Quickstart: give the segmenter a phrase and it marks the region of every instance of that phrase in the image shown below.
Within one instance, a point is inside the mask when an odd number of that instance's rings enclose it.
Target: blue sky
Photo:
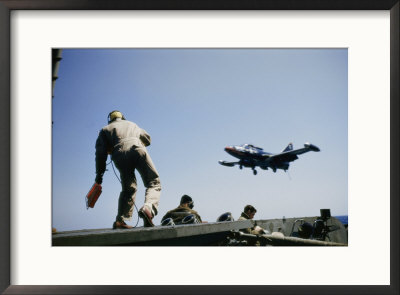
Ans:
[[[111,227],[116,215],[120,185],[110,165],[104,176],[103,192],[94,209],[86,210],[85,197],[95,179],[95,142],[99,131],[107,122],[107,114],[117,108],[130,120],[136,123],[151,135],[152,143],[148,150],[159,173],[162,185],[159,213],[154,220],[157,225],[165,213],[178,205],[181,195],[188,194],[195,200],[195,208],[205,221],[214,222],[220,214],[230,211],[237,220],[245,205],[252,204],[258,209],[255,219],[264,219],[288,217],[317,216],[320,208],[330,208],[333,215],[346,215],[348,208],[348,155],[347,151],[348,139],[348,87],[347,49],[64,49],[52,103],[53,132],[52,137],[52,192],[53,226],[60,230]],[[225,146],[248,143],[263,147],[266,152],[279,153],[289,142],[293,142],[294,148],[299,148],[308,141],[320,147],[321,152],[304,154],[291,164],[288,173],[259,170],[256,176],[248,169],[225,167],[218,164],[218,160],[235,160],[223,150]],[[143,204],[145,189],[138,173],[137,205],[139,209]],[[136,225],[137,212],[129,224]]]

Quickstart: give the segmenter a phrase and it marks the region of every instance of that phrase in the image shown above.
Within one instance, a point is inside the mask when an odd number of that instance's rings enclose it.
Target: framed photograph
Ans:
[[[0,290],[6,294],[77,294],[190,293],[320,294],[397,294],[399,290],[398,188],[399,112],[399,1],[285,1],[166,1],[0,1],[1,74],[2,134],[11,143],[2,147],[1,242]],[[191,193],[202,219],[213,222],[219,213],[231,210],[236,219],[245,204],[252,203],[261,219],[282,219],[318,215],[320,208],[331,208],[333,215],[345,215],[350,221],[347,247],[183,247],[125,246],[55,245],[51,229],[63,231],[111,227],[117,208],[117,198],[107,197],[120,189],[110,165],[104,177],[103,195],[95,210],[86,210],[84,198],[95,178],[95,141],[108,113],[121,107],[123,115],[151,133],[153,142],[149,150],[161,176],[162,187],[160,212],[153,220],[159,225],[165,212],[174,206],[182,194]],[[248,148],[259,153],[296,150],[305,138],[304,151],[322,151],[303,155],[289,167],[288,161],[266,165],[231,168],[230,150]],[[59,78],[51,80],[54,49],[63,49],[57,60]],[[142,205],[145,191],[139,180],[136,203]],[[242,146],[227,146],[247,142]]]

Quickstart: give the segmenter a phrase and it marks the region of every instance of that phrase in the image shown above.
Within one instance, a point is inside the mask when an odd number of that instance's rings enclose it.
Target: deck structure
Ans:
[[[247,241],[249,245],[258,240],[262,246],[347,246],[347,230],[341,222],[335,218],[330,218],[327,223],[329,227],[334,229],[326,235],[326,239],[320,240],[311,237],[307,239],[301,238],[297,235],[298,226],[303,222],[313,223],[319,217],[304,217],[302,218],[276,219],[266,220],[248,220],[181,225],[167,226],[159,226],[147,228],[141,227],[129,229],[90,229],[73,231],[57,232],[52,235],[52,245],[55,246],[244,246]],[[266,235],[257,236],[242,234],[240,230],[253,227],[255,225],[259,225],[268,231]]]

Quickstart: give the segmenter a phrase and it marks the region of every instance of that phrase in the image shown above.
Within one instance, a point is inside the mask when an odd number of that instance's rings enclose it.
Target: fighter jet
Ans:
[[[247,167],[252,169],[254,175],[258,174],[254,167],[259,167],[264,170],[271,168],[275,173],[277,169],[281,169],[286,172],[289,167],[289,163],[299,158],[298,155],[311,151],[317,152],[321,151],[318,147],[310,143],[305,143],[303,148],[293,150],[293,144],[289,143],[287,147],[280,153],[274,154],[263,151],[263,149],[250,144],[246,144],[235,146],[228,146],[224,149],[227,153],[239,159],[239,162],[229,162],[220,160],[219,163],[225,166],[232,167],[238,164],[240,169]]]

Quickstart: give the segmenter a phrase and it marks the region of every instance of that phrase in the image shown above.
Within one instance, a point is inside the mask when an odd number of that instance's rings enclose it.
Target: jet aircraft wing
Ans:
[[[280,153],[281,154],[276,154],[268,157],[270,160],[279,161],[289,162],[298,159],[297,155],[298,155],[311,151],[320,151],[320,149],[316,146],[309,143],[306,143],[303,148],[298,149]]]
[[[269,162],[290,162],[295,160],[298,159],[297,155],[295,152],[297,151],[289,151],[291,152],[286,152],[274,155],[269,156],[268,158]]]

